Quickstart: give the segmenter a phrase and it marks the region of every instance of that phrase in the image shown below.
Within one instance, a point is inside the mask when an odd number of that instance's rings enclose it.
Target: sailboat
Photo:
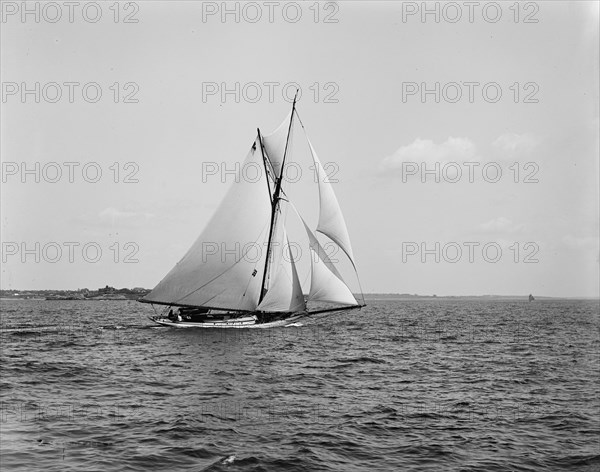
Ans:
[[[360,283],[348,232],[338,201],[296,109],[296,96],[290,114],[273,133],[264,136],[259,129],[244,162],[238,169],[261,168],[260,179],[237,178],[204,230],[184,256],[150,293],[138,301],[160,307],[164,310],[150,319],[161,325],[179,328],[268,328],[288,325],[315,314],[357,309],[365,306],[364,297],[360,289],[360,302],[355,296],[317,237],[317,232],[328,238],[328,244],[333,244],[340,249],[353,270],[359,287]],[[291,183],[286,177],[293,133],[299,124],[304,132],[314,167],[318,189],[318,223],[314,230],[307,224],[289,195]],[[292,236],[288,235],[287,221],[294,217],[302,230],[310,261],[303,288],[292,249]],[[233,247],[242,248],[235,258],[212,253],[216,247],[225,252]]]

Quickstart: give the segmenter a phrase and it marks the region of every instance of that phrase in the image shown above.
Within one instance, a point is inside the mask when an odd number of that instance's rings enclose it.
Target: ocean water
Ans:
[[[177,330],[153,326],[146,317],[153,309],[132,301],[53,301],[15,300],[1,302],[1,470],[32,471],[190,470],[195,471],[371,471],[380,470],[471,471],[600,470],[600,326],[598,301],[570,300],[512,301],[451,300],[371,301],[361,312],[336,314],[304,322],[302,326],[262,330]]]

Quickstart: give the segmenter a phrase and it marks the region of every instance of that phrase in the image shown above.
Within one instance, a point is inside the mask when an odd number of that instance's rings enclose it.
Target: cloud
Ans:
[[[411,144],[400,147],[394,154],[383,159],[380,166],[382,171],[396,170],[401,168],[402,163],[409,162],[439,162],[443,164],[450,162],[456,162],[461,163],[467,161],[473,161],[478,160],[476,156],[476,146],[467,138],[461,138],[449,137],[444,143],[437,144],[430,140],[426,140],[419,138],[415,139]]]
[[[124,211],[117,209],[113,207],[108,207],[101,211],[98,215],[100,218],[107,219],[128,219],[137,217],[142,216],[153,216],[146,213],[133,212],[129,211]]]
[[[532,134],[528,133],[519,134],[515,133],[507,133],[498,137],[492,144],[493,148],[497,151],[501,153],[501,157],[509,158],[513,158],[517,156],[525,156],[531,154],[532,152],[537,146],[539,142]]]
[[[113,207],[107,207],[98,214],[99,221],[113,223],[117,222],[121,224],[123,223],[127,223],[133,226],[145,222],[150,219],[155,218],[153,214],[145,212],[121,210]]]
[[[597,250],[600,244],[597,236],[575,236],[571,234],[566,234],[561,240],[569,247],[574,248],[595,249]]]
[[[401,147],[393,154],[384,158],[381,162],[379,167],[382,172],[401,170],[403,163],[435,163],[439,162],[442,166],[450,162],[455,162],[460,164],[464,162],[483,161],[477,153],[477,149],[475,145],[470,139],[462,137],[450,137],[445,141],[437,145],[433,140],[417,138],[411,143]],[[513,159],[530,155],[539,146],[539,139],[530,133],[504,133],[493,141],[492,147],[499,159]]]
[[[488,233],[495,233],[510,234],[515,233],[520,231],[524,228],[524,224],[516,224],[506,217],[501,216],[480,225],[479,228],[482,231]]]
[[[95,227],[101,227],[118,225],[124,228],[131,228],[143,226],[155,218],[155,215],[142,211],[133,211],[123,210],[112,207],[108,207],[96,214],[90,213],[78,216],[75,220],[77,223]]]

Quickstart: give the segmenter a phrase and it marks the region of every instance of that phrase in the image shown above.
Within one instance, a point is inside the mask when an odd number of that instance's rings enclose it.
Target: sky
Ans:
[[[229,170],[244,159],[259,127],[267,135],[288,115],[295,87],[300,87],[297,109],[313,144],[332,179],[347,224],[363,292],[453,295],[537,295],[563,297],[599,297],[599,137],[598,2],[482,2],[477,6],[455,2],[416,2],[207,2],[173,1],[47,3],[3,1],[0,27],[2,99],[0,118],[2,254],[2,289],[65,289],[115,287],[154,287],[193,244],[233,181]]]

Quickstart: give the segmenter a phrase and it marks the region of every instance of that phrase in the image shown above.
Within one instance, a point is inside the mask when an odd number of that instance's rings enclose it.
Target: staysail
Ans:
[[[296,312],[303,311],[307,308],[293,258],[290,245],[283,225],[280,225],[280,229],[276,245],[274,245],[273,253],[274,257],[271,266],[274,270],[269,289],[258,307],[259,311],[274,312]]]
[[[335,266],[330,259],[327,253],[295,207],[293,207],[303,224],[309,240],[309,246],[311,254],[311,279],[310,292],[308,298],[311,301],[320,301],[332,303],[339,303],[345,305],[357,305],[356,300]]]
[[[350,306],[358,304],[355,298],[345,283],[341,280],[332,272],[318,255],[319,254],[311,249],[313,257],[311,260],[311,285],[309,297],[309,301],[320,301],[332,303],[337,303]]]

